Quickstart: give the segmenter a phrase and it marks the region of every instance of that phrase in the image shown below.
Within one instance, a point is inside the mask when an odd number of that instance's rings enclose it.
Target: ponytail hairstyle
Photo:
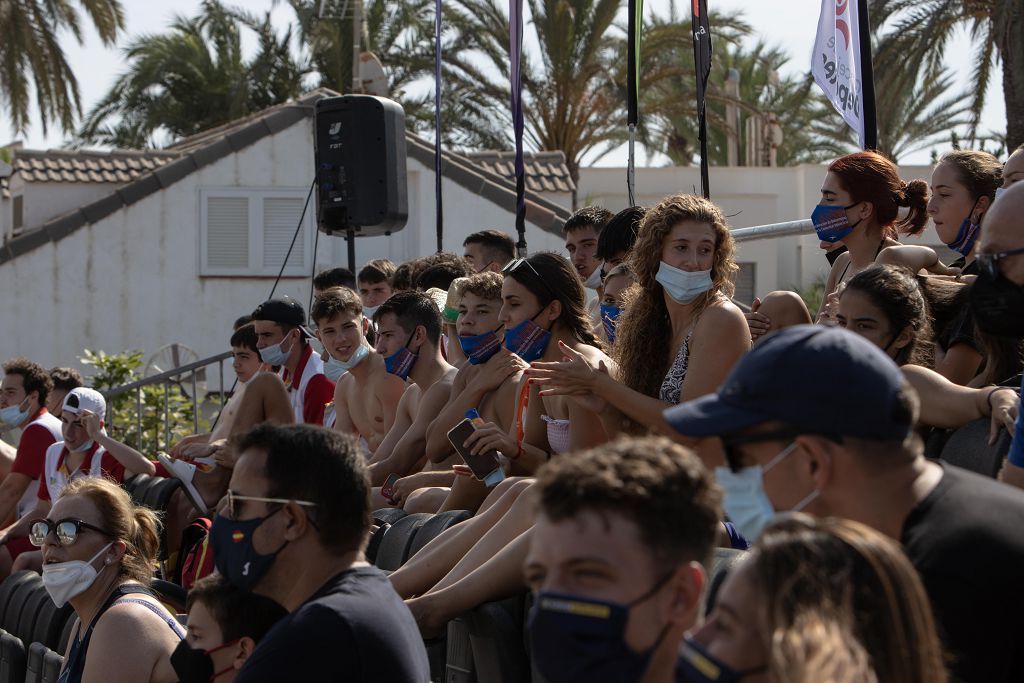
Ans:
[[[631,389],[655,398],[672,361],[669,357],[673,338],[663,287],[655,279],[661,263],[665,239],[676,225],[689,220],[711,226],[715,239],[714,255],[711,268],[712,288],[695,299],[693,317],[694,322],[716,300],[731,297],[734,291],[733,275],[738,269],[735,259],[735,244],[722,211],[709,200],[688,194],[677,194],[665,198],[645,214],[640,225],[636,242],[627,262],[636,283],[624,293],[624,311],[616,327],[617,337],[614,352],[619,371],[619,380]]]
[[[901,180],[896,165],[889,159],[874,151],[865,151],[846,155],[833,161],[828,170],[838,176],[843,187],[851,195],[851,202],[868,202],[872,204],[877,222],[882,227],[884,236],[895,239],[898,234],[917,235],[923,231],[927,223],[928,183],[920,178],[907,183]],[[906,219],[898,220],[899,208],[910,208]]]
[[[996,189],[1002,185],[1002,164],[994,156],[987,152],[975,150],[955,150],[944,155],[939,159],[939,164],[947,163],[956,170],[959,180],[966,188],[971,198],[976,201],[982,197],[988,197],[990,201],[994,201]]]
[[[929,309],[916,275],[907,267],[892,265],[875,265],[859,273],[848,281],[843,291],[855,290],[866,296],[872,304],[881,310],[887,321],[891,334],[896,336],[908,325],[913,331],[913,337],[907,345],[900,349],[894,359],[899,366],[910,364],[931,368],[934,364],[933,339]]]
[[[510,277],[523,286],[535,296],[542,307],[546,307],[557,298],[561,305],[561,313],[557,321],[566,326],[579,342],[602,350],[606,348],[603,342],[594,335],[592,322],[586,311],[586,297],[583,284],[578,274],[566,258],[551,252],[538,252],[525,259],[533,269],[527,267],[504,273],[504,277]]]
[[[85,477],[72,480],[62,491],[61,497],[78,496],[86,498],[95,505],[103,519],[102,527],[117,540],[125,543],[125,551],[118,569],[120,576],[149,585],[152,578],[160,543],[160,523],[156,513],[145,506],[138,506],[134,504],[126,491],[110,479],[97,477]]]

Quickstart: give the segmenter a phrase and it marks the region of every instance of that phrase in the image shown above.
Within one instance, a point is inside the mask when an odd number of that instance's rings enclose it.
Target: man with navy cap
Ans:
[[[264,362],[280,368],[280,375],[287,390],[297,423],[323,425],[325,406],[333,400],[335,385],[323,374],[323,361],[308,342],[309,333],[305,330],[306,314],[302,304],[287,296],[268,300],[258,306],[252,314],[253,323],[257,337],[257,347]]]
[[[741,360],[717,392],[665,411],[666,420],[681,434],[691,437],[720,436],[728,465],[715,471],[725,493],[725,513],[752,541],[776,511],[800,510],[820,516],[837,516],[865,523],[901,542],[924,581],[957,677],[970,681],[1024,681],[1024,630],[1018,627],[1024,608],[1024,587],[1019,576],[1024,563],[1024,492],[963,470],[924,458],[922,444],[914,432],[918,400],[894,363],[870,342],[843,329],[801,324],[767,337]]]

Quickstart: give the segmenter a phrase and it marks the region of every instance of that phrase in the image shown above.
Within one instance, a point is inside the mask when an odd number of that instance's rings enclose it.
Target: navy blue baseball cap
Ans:
[[[801,432],[890,441],[906,439],[912,429],[916,416],[906,399],[906,383],[898,366],[883,352],[865,338],[840,328],[820,325],[800,325],[786,328],[765,338],[741,359],[717,392],[666,410],[664,416],[668,423],[683,436],[701,437],[731,434],[766,421],[779,421]]]

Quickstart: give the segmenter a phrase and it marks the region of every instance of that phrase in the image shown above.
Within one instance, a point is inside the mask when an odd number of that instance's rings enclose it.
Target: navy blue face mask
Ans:
[[[761,666],[743,670],[736,670],[713,657],[698,643],[692,639],[687,637],[682,644],[675,674],[676,683],[735,683],[748,676],[763,672],[767,667]]]
[[[216,516],[211,527],[210,540],[213,547],[215,567],[230,583],[243,590],[251,590],[256,583],[270,568],[278,555],[289,542],[285,541],[275,552],[265,555],[257,553],[253,546],[253,536],[257,528],[283,508],[279,508],[266,516],[247,520],[234,520],[221,515]]]
[[[526,320],[505,332],[505,347],[528,363],[535,361],[543,355],[552,337],[552,333],[538,325],[532,318]]]
[[[458,339],[460,346],[464,354],[472,365],[476,365],[484,363],[496,354],[500,349],[502,345],[501,339],[496,335],[497,330],[492,330],[479,335],[463,337],[459,335]]]
[[[415,353],[411,352],[408,348],[408,344],[411,340],[412,334],[409,339],[400,349],[390,356],[385,357],[385,367],[387,372],[396,376],[403,380],[407,379],[418,357]]]
[[[845,212],[861,202],[857,202],[848,206],[822,205],[816,206],[811,215],[811,219],[820,240],[831,243],[837,242],[849,235],[860,224],[860,220],[851,225]]]
[[[980,234],[980,223],[976,224],[972,220],[973,213],[977,205],[976,201],[967,217],[963,220],[956,236],[952,242],[947,243],[948,247],[966,257],[969,255],[976,241]]]
[[[633,683],[641,680],[648,667],[652,656],[668,629],[667,624],[653,645],[644,652],[635,652],[625,643],[625,630],[631,607],[650,598],[673,576],[670,572],[650,590],[638,598],[624,605],[587,598],[543,592],[538,594],[530,615],[528,625],[534,664],[544,679],[553,683],[589,683],[593,681],[603,681],[609,683]]]

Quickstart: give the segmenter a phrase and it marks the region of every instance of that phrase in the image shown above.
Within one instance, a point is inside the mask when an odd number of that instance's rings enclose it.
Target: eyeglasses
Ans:
[[[98,527],[79,519],[67,518],[55,521],[43,518],[32,522],[29,533],[29,540],[35,547],[42,547],[49,534],[54,531],[60,546],[68,546],[75,543],[82,529],[88,529],[109,537],[114,537],[110,533]]]
[[[528,259],[523,257],[517,258],[509,262],[502,270],[502,275],[512,275],[524,267],[528,267],[537,280],[547,291],[551,296],[553,301],[559,298],[556,294]]]
[[[238,495],[229,489],[226,496],[227,502],[227,516],[233,520],[237,519],[238,507],[238,502],[245,501],[272,503],[283,505],[291,502],[304,507],[316,507],[316,504],[308,501],[304,501],[288,499]]]
[[[999,274],[999,267],[998,262],[1010,256],[1024,254],[1024,248],[1018,248],[1001,252],[993,253],[981,253],[977,254],[976,259],[979,271],[992,278],[996,278]]]

